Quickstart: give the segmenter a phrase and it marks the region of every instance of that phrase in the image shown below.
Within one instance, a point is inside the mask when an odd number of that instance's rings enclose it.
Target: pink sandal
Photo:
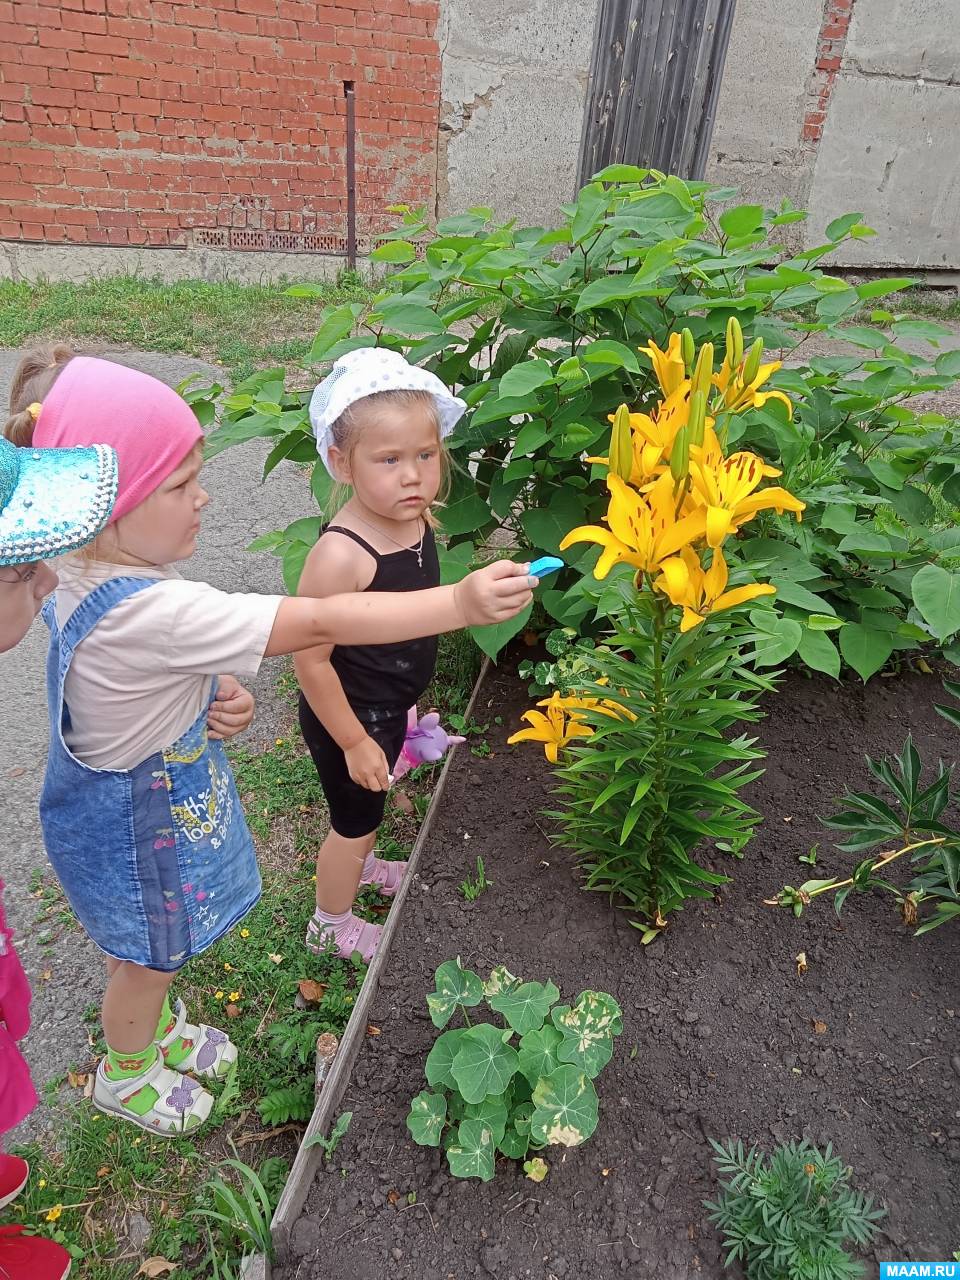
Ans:
[[[369,885],[376,887],[384,897],[393,897],[399,889],[407,871],[408,862],[374,858],[374,868],[369,878],[365,877],[360,880],[360,886]]]
[[[308,950],[318,955],[328,954],[331,937],[334,944],[332,954],[347,960],[355,951],[359,951],[364,962],[369,964],[377,950],[383,930],[382,926],[375,925],[351,914],[350,919],[338,934],[334,926],[318,921],[315,916],[308,922],[305,943]]]

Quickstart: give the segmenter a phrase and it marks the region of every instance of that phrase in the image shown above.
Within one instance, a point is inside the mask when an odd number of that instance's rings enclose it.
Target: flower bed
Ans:
[[[845,788],[867,782],[863,755],[898,751],[908,727],[928,760],[954,757],[957,731],[934,713],[941,682],[921,675],[869,685],[821,683],[790,675],[768,705],[759,736],[769,752],[766,775],[749,789],[748,800],[765,818],[743,861],[708,859],[706,864],[734,876],[713,901],[689,903],[648,948],[624,915],[579,888],[570,857],[549,845],[540,811],[549,801],[550,772],[533,752],[504,745],[529,697],[509,663],[489,676],[478,705],[503,717],[486,760],[462,754],[453,765],[446,794],[371,1014],[368,1034],[341,1106],[354,1114],[348,1133],[320,1172],[292,1238],[294,1257],[278,1272],[283,1280],[325,1274],[333,1257],[343,1274],[434,1279],[490,1274],[498,1277],[721,1276],[720,1245],[701,1202],[717,1193],[707,1138],[734,1137],[766,1148],[804,1133],[854,1166],[856,1184],[887,1206],[876,1258],[946,1258],[960,1245],[960,1141],[958,1036],[960,935],[948,926],[918,940],[907,934],[887,900],[860,898],[838,921],[825,903],[798,918],[762,904],[784,883],[810,874],[796,859],[820,841],[817,875],[847,873],[855,858],[835,852],[818,822]],[[599,1125],[585,1146],[544,1150],[550,1172],[540,1185],[525,1177],[520,1164],[499,1156],[493,1181],[454,1180],[441,1151],[414,1145],[405,1123],[411,1099],[424,1087],[423,1064],[437,1035],[425,1007],[436,967],[456,956],[483,976],[501,962],[523,979],[553,980],[568,999],[585,989],[610,992],[623,1009],[623,1032],[599,1081]],[[458,891],[480,854],[492,885],[470,903]]]

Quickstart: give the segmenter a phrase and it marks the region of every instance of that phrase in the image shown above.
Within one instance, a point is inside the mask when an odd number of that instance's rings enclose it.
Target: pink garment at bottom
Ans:
[[[26,1062],[15,1042],[26,1034],[30,1025],[30,987],[12,942],[12,933],[7,924],[2,901],[3,882],[0,880],[0,1135],[16,1126],[36,1105],[37,1097]]]

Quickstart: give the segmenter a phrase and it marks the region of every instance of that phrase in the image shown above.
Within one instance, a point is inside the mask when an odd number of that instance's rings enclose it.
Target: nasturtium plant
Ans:
[[[552,982],[521,981],[502,966],[496,967],[485,982],[455,959],[442,964],[435,973],[436,990],[426,998],[433,1024],[442,1030],[458,1009],[465,1026],[441,1033],[426,1059],[424,1071],[429,1087],[413,1098],[406,1125],[414,1141],[424,1146],[443,1146],[453,1176],[493,1179],[497,1153],[518,1161],[551,1145],[577,1146],[591,1136],[598,1122],[599,1102],[593,1081],[612,1057],[614,1037],[623,1031],[619,1004],[605,992],[583,991],[573,1005],[559,1005],[560,992]],[[472,1022],[469,1011],[484,1001],[501,1023]],[[547,1163],[538,1157],[524,1164],[527,1175],[539,1181],[546,1175]]]

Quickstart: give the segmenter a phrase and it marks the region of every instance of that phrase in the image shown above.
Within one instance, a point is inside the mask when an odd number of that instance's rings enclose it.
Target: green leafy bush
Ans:
[[[831,222],[823,243],[796,255],[775,244],[779,227],[807,216],[786,204],[777,213],[752,204],[723,207],[736,192],[620,164],[600,172],[561,213],[560,226],[549,230],[496,223],[490,209],[475,209],[429,226],[418,212],[404,208],[401,224],[374,256],[392,270],[369,310],[358,301],[327,309],[306,362],[310,384],[329,362],[357,346],[386,345],[436,372],[471,406],[451,440],[457,478],[442,520],[450,543],[444,571],[451,580],[466,572],[473,553],[500,526],[522,547],[555,552],[565,530],[599,517],[602,505],[588,484],[581,457],[606,449],[609,417],[621,403],[645,411],[658,396],[649,360],[637,349],[686,324],[697,342],[721,343],[730,315],[739,317],[748,346],[758,335],[796,366],[773,373],[771,385],[790,391],[798,407],[792,420],[778,402],[759,403],[730,427],[729,437],[785,467],[787,484],[807,505],[817,532],[787,528],[768,516],[741,553],[755,571],[769,567],[782,615],[796,624],[794,649],[808,666],[837,675],[842,657],[865,678],[898,652],[927,644],[957,644],[960,615],[930,609],[933,567],[959,583],[960,538],[953,515],[960,502],[960,463],[952,424],[911,406],[911,397],[948,386],[960,375],[960,352],[935,353],[947,329],[879,310],[863,325],[861,309],[913,283],[908,277],[850,285],[818,266],[843,240],[872,234],[854,213]],[[264,474],[285,459],[312,466],[313,492],[322,503],[329,487],[308,427],[303,375],[288,386],[282,370],[269,370],[242,383],[222,402],[222,424],[209,443],[211,452],[260,436],[273,441]],[[542,605],[562,625],[579,626],[603,605],[582,577],[570,573],[540,590]],[[306,516],[281,532],[267,533],[252,546],[282,556],[287,587],[294,587],[318,528],[317,518]],[[862,356],[804,358],[804,341],[817,334],[852,341]],[[526,622],[521,618],[476,637],[493,654]],[[906,353],[896,341],[909,338],[932,343],[930,360]],[[311,285],[291,290],[310,297]]]
[[[893,842],[897,847],[893,851],[860,860],[851,878],[810,880],[796,888],[786,885],[769,904],[789,908],[798,917],[814,897],[832,893],[838,917],[848,894],[880,890],[894,895],[904,921],[919,936],[949,921],[960,919],[960,832],[940,819],[958,797],[952,786],[953,767],[939,759],[932,782],[926,774],[918,751],[909,734],[899,756],[875,760],[867,756],[867,768],[888,794],[888,800],[867,792],[845,792],[843,809],[825,820],[824,825],[845,835],[837,848],[853,854]],[[903,887],[892,883],[881,872],[907,854],[915,871]],[[960,710],[949,704],[935,708],[953,725],[960,728]],[[945,690],[955,698],[960,698],[960,683],[945,682]]]
[[[722,1191],[717,1203],[707,1202],[709,1220],[718,1226],[724,1238],[727,1268],[736,1259],[743,1265],[747,1280],[849,1280],[864,1275],[864,1269],[843,1248],[848,1239],[861,1249],[869,1244],[885,1211],[873,1207],[873,1200],[850,1187],[852,1170],[835,1157],[829,1144],[823,1154],[806,1141],[782,1145],[768,1158],[753,1147],[746,1153],[741,1142],[712,1143]]]
[[[519,1160],[550,1145],[577,1146],[592,1135],[598,1120],[599,1101],[592,1081],[612,1057],[614,1037],[622,1032],[621,1010],[613,997],[601,992],[583,991],[573,1006],[556,1004],[561,994],[553,983],[523,982],[499,965],[485,982],[456,959],[442,964],[435,973],[436,990],[426,998],[433,1024],[442,1030],[459,1009],[465,1027],[443,1032],[429,1053],[424,1068],[429,1087],[413,1099],[406,1124],[415,1143],[444,1148],[452,1176],[493,1179],[497,1153]],[[488,1022],[471,1023],[468,1011],[484,1002],[503,1020],[498,1026]],[[531,1161],[528,1175],[539,1181],[544,1175],[543,1161]]]

